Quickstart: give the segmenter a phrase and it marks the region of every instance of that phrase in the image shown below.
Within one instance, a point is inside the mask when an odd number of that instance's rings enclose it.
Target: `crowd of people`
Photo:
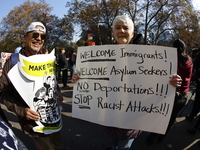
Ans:
[[[5,64],[0,82],[1,96],[2,101],[9,110],[15,113],[19,120],[19,124],[22,126],[22,131],[32,138],[34,140],[35,144],[39,150],[62,150],[67,149],[63,144],[60,131],[57,131],[50,134],[45,134],[36,132],[32,129],[37,125],[36,122],[42,120],[41,116],[38,112],[33,110],[23,99],[11,82],[8,76],[8,73],[12,67],[12,57],[7,60]],[[188,121],[192,121],[197,114],[200,108],[200,103],[198,89],[199,91],[200,74],[199,67],[200,54],[197,56],[195,61],[192,60],[190,56],[186,52],[186,45],[182,40],[178,39],[172,43],[173,47],[177,49],[178,59],[178,64],[177,73],[170,78],[169,82],[172,86],[176,87],[176,95],[174,100],[174,104],[171,117],[165,135],[163,135],[152,133],[151,132],[146,141],[151,145],[157,137],[160,143],[170,130],[172,127],[180,110],[186,105],[187,99],[187,93],[189,89],[191,79],[194,68],[195,67],[197,82],[197,86],[195,100],[195,104],[192,111],[190,115],[185,117]],[[32,22],[27,28],[24,38],[25,43],[25,47],[18,50],[18,54],[19,53],[26,57],[35,55],[48,54],[48,50],[43,48],[45,40],[46,28],[41,22]],[[128,17],[124,15],[119,15],[114,19],[113,24],[112,32],[115,40],[115,44],[143,44],[143,39],[141,33],[134,39],[134,24],[132,20]],[[141,130],[133,129],[124,129],[112,127],[104,127],[105,131],[110,138],[112,145],[111,147],[106,148],[106,150],[129,150],[135,138],[137,138],[142,132]],[[71,55],[67,58],[65,54],[65,48],[60,48],[59,53],[56,60],[57,68],[57,79],[60,79],[62,75],[63,90],[69,90],[68,81],[68,71],[70,71],[70,77],[73,83],[79,80],[79,75],[75,72],[76,64],[76,51],[72,51]],[[56,84],[51,88],[56,88],[55,98],[60,102],[64,101],[58,84]],[[199,119],[194,127],[187,131],[194,135],[200,123],[200,116]],[[46,86],[42,87],[43,91],[47,91]],[[88,44],[95,45],[94,43],[90,43]],[[60,107],[57,104],[56,107]]]
[[[77,54],[76,50],[71,51],[69,56],[66,56],[66,51],[64,47],[59,49],[59,53],[56,60],[57,77],[58,80],[60,80],[62,76],[62,81],[63,87],[64,90],[68,90],[69,88],[69,86],[67,84],[72,77],[72,75],[75,71],[76,67],[75,68],[76,64],[76,54]],[[62,75],[61,74],[62,72]]]

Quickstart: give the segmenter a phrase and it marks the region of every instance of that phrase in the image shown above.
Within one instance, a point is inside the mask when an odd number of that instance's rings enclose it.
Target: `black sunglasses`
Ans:
[[[41,34],[34,32],[36,33],[32,33],[32,38],[38,38],[40,36],[43,41],[46,37],[46,35],[45,34]]]

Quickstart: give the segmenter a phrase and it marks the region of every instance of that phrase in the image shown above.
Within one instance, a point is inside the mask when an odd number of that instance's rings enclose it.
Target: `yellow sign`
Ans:
[[[23,71],[27,74],[31,76],[38,77],[43,77],[46,72],[47,72],[47,75],[55,74],[55,62],[54,60],[46,61],[48,62],[36,63],[30,62],[23,59],[23,62],[25,66],[22,67]]]

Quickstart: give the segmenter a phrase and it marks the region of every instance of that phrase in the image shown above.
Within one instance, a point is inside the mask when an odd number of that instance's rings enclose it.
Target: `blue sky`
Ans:
[[[51,8],[52,7],[53,7],[52,14],[54,14],[59,17],[62,18],[64,14],[68,13],[67,12],[67,8],[65,7],[66,3],[69,0],[46,0],[47,4],[49,4]],[[0,8],[1,11],[0,16],[0,22],[4,16],[5,18],[6,16],[10,11],[10,10],[14,9],[15,6],[19,6],[19,5],[24,3],[24,2],[28,0],[0,0],[1,3]],[[193,5],[197,7],[196,8],[200,9],[200,0],[191,0],[193,1],[195,5]],[[39,2],[39,0],[33,0],[31,1]]]
[[[67,14],[67,9],[68,11],[67,7],[65,7],[68,0],[45,0],[48,5],[49,3],[49,6],[53,8],[51,12],[52,15],[55,15],[59,17],[60,18],[61,18],[65,15],[63,14]],[[6,17],[11,10],[15,8],[13,7],[19,6],[25,2],[26,1],[28,0],[0,0],[1,5],[0,6],[0,12],[1,10],[0,17],[0,22],[2,21],[3,17]],[[80,33],[81,33],[79,28],[77,27],[75,27],[75,32],[73,36],[73,42],[76,42],[79,38]],[[29,0],[32,1],[39,3],[39,0]]]
[[[67,0],[46,0],[46,3],[50,5],[50,7],[53,7],[53,9],[51,13],[54,15],[54,14],[60,18],[64,16],[64,14],[67,14],[67,8],[65,7],[66,5]],[[25,2],[26,1],[28,0],[0,0],[1,3],[0,8],[1,11],[0,16],[0,21],[2,21],[2,18],[7,16],[8,13],[13,9],[14,9],[15,6],[19,6]],[[38,3],[40,1],[38,0],[31,0],[34,1]]]

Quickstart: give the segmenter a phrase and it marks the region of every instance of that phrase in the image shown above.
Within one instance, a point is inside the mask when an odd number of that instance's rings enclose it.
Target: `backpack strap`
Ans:
[[[19,59],[19,53],[15,53],[11,54],[11,64],[10,68],[12,68],[16,63],[17,65],[17,63]]]

